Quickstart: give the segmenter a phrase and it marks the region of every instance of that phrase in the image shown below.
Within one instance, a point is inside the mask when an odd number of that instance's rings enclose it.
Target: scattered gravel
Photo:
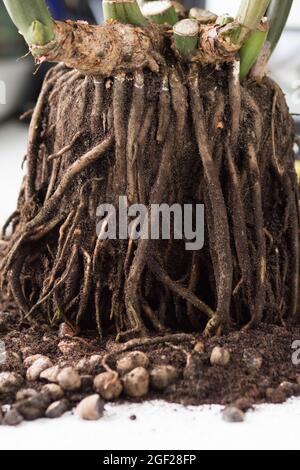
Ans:
[[[149,360],[147,356],[147,355],[142,352],[138,351],[132,351],[121,358],[117,361],[116,368],[120,375],[124,375],[133,370],[139,367],[144,367],[142,368],[147,369],[149,366]]]
[[[26,377],[28,381],[36,381],[40,376],[42,372],[49,368],[53,367],[53,364],[51,360],[47,357],[41,357],[36,360],[33,363],[28,369],[26,373]]]
[[[58,383],[64,390],[71,391],[78,390],[81,386],[81,380],[80,376],[76,370],[72,367],[67,367],[63,369],[62,369],[58,375],[57,380],[58,378]]]
[[[125,393],[130,397],[135,398],[140,398],[147,395],[149,388],[149,374],[146,369],[142,367],[138,367],[133,370],[125,375],[122,380]]]
[[[117,374],[110,372],[105,372],[96,376],[94,380],[94,387],[95,391],[101,395],[101,397],[108,401],[118,399],[121,394],[123,389],[122,384]]]
[[[98,420],[103,416],[104,412],[104,402],[98,394],[94,394],[83,399],[78,405],[76,409],[76,413],[84,420]]]

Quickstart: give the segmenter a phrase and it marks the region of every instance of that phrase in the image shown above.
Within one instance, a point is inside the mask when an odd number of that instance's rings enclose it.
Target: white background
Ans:
[[[246,422],[242,424],[229,424],[222,421],[220,414],[221,410],[219,406],[186,408],[159,402],[146,403],[141,405],[127,405],[117,406],[107,405],[104,418],[98,422],[84,422],[70,414],[59,420],[42,420],[31,423],[25,423],[16,428],[0,427],[0,449],[52,449],[134,450],[139,449],[155,450],[164,449],[172,450],[225,449],[295,449],[300,450],[299,424],[300,420],[300,400],[293,399],[284,405],[273,405],[258,407],[254,413],[248,413]],[[22,176],[20,168],[26,145],[27,127],[12,123],[0,126],[0,226],[9,214],[13,211]],[[136,414],[137,420],[132,422],[129,418],[132,414]]]

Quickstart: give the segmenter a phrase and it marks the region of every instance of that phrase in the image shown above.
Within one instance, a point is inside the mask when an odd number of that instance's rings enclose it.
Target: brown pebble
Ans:
[[[56,401],[61,399],[64,395],[64,392],[62,388],[57,384],[54,384],[50,383],[52,384],[47,384],[42,387],[42,391],[50,396],[52,401]]]
[[[149,366],[149,360],[147,356],[143,352],[137,351],[133,351],[120,358],[117,362],[116,367],[118,372],[122,375],[124,375],[133,370],[139,367],[144,367],[142,368],[147,369]]]
[[[136,415],[132,415],[128,418],[132,421],[136,421],[137,420],[137,416]]]
[[[31,355],[25,358],[23,362],[23,363],[26,369],[33,365],[33,363],[37,360],[41,358],[45,358],[47,357],[41,354],[34,354],[36,355]]]
[[[66,323],[61,323],[59,327],[58,335],[60,338],[69,337],[74,337],[75,335],[75,333],[73,329]]]
[[[60,367],[57,365],[54,366],[44,370],[40,375],[40,379],[45,380],[48,382],[53,383],[58,383],[58,375],[60,371]]]
[[[194,348],[194,352],[198,353],[199,354],[203,354],[205,351],[205,346],[203,342],[202,341],[198,341],[195,345]]]
[[[69,403],[67,399],[62,399],[62,400],[52,403],[47,409],[45,413],[45,416],[50,419],[55,419],[61,417],[64,413],[68,411],[69,407]]]
[[[33,363],[28,369],[26,373],[26,377],[28,381],[35,381],[39,379],[41,373],[45,370],[52,367],[54,365],[48,357],[40,357],[40,358],[33,362]]]
[[[102,356],[98,355],[92,355],[89,359],[89,363],[92,371],[93,370],[94,370],[101,366],[102,360]]]
[[[3,394],[14,392],[22,386],[23,380],[21,376],[13,372],[1,372],[0,375],[0,395]]]
[[[14,408],[13,408],[6,412],[6,413],[1,424],[11,426],[16,426],[23,422],[23,418],[19,412]]]
[[[150,376],[150,382],[152,387],[157,390],[163,390],[177,381],[178,377],[178,373],[175,367],[174,367],[170,365],[162,365],[156,367],[151,371]]]
[[[263,362],[263,358],[255,349],[249,348],[243,352],[243,361],[245,365],[249,370],[256,371],[260,370],[262,366]]]
[[[31,398],[22,401],[16,404],[16,408],[18,412],[22,415],[24,419],[28,421],[32,421],[41,418],[45,416],[45,412],[49,405],[50,405],[51,399],[49,395],[45,393],[39,393],[39,394]]]
[[[101,395],[101,397],[108,401],[114,400],[118,398],[121,394],[123,388],[118,376],[112,372],[105,372],[96,376],[94,380],[94,387],[95,391]]]
[[[237,408],[244,412],[246,412],[254,409],[253,405],[254,405],[253,401],[249,400],[251,399],[244,398],[240,398],[234,402],[232,406]]]
[[[96,420],[100,419],[103,415],[104,411],[104,402],[98,394],[94,394],[83,399],[78,405],[76,409],[76,413],[84,420]]]
[[[31,398],[37,395],[38,393],[37,391],[31,388],[27,388],[29,389],[22,389],[17,392],[16,396],[16,400],[17,402],[20,401],[25,400],[29,398]]]
[[[79,389],[81,386],[81,379],[77,371],[72,367],[67,367],[63,369],[62,369],[58,375],[57,380],[58,378],[58,384],[65,390],[69,391],[73,391]]]
[[[232,406],[228,406],[230,407],[225,408],[222,414],[223,420],[227,422],[234,423],[240,423],[245,421],[245,414],[238,408]]]
[[[89,374],[92,372],[92,368],[90,362],[88,358],[83,358],[79,360],[75,366],[75,369],[78,373],[83,374]]]
[[[283,391],[288,398],[292,397],[296,391],[297,386],[293,383],[292,382],[284,381],[279,385],[279,389]]]
[[[230,353],[226,348],[219,347],[215,347],[211,353],[210,362],[212,366],[221,366],[226,367],[229,363],[231,358]]]
[[[139,398],[144,396],[148,394],[149,388],[149,374],[146,369],[142,367],[138,367],[133,370],[125,375],[122,380],[125,393],[130,397],[135,398]]]
[[[282,391],[279,387],[276,389],[272,388],[268,388],[266,391],[266,397],[271,403],[276,404],[280,404],[285,402],[287,397],[283,390]]]

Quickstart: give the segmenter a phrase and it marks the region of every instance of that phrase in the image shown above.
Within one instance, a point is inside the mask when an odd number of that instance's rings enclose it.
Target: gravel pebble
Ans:
[[[105,372],[96,376],[94,380],[94,387],[95,391],[101,395],[101,397],[108,401],[117,399],[121,395],[123,388],[118,376],[111,372]]]
[[[20,424],[23,420],[23,418],[19,412],[14,408],[11,408],[11,409],[7,411],[3,419],[2,424],[5,425],[12,426],[16,426]]]
[[[198,341],[195,345],[194,348],[194,352],[201,354],[203,354],[205,351],[205,346],[203,342],[202,341]]]
[[[23,363],[26,369],[33,365],[34,362],[39,359],[43,358],[47,358],[47,357],[41,354],[34,354],[36,355],[31,355],[25,358],[23,362]]]
[[[52,367],[53,363],[51,361],[48,357],[41,357],[34,361],[33,363],[28,369],[26,373],[26,377],[28,381],[35,381],[39,379],[41,373],[45,370]]]
[[[62,399],[51,404],[47,409],[45,413],[46,418],[55,419],[61,417],[64,413],[68,411],[69,407],[69,403],[67,399]]]
[[[75,351],[78,350],[78,343],[74,341],[63,340],[58,344],[58,348],[63,355],[67,355],[71,354]]]
[[[0,394],[10,393],[15,391],[22,386],[23,380],[21,376],[13,372],[3,372],[1,373],[0,374]]]
[[[64,392],[62,388],[57,384],[47,384],[42,387],[42,391],[50,396],[52,401],[56,401],[64,397]]]
[[[96,420],[100,419],[103,415],[104,411],[104,402],[98,394],[94,394],[83,399],[78,405],[76,409],[76,413],[84,420]]]
[[[238,408],[232,406],[228,406],[230,407],[225,408],[222,414],[223,420],[227,422],[234,423],[240,423],[245,421],[245,414]]]
[[[231,358],[230,353],[226,348],[219,347],[215,347],[211,353],[210,362],[212,366],[221,366],[226,367],[229,363]]]
[[[63,389],[69,391],[73,391],[79,389],[81,386],[81,379],[77,371],[72,367],[67,367],[63,369],[62,369],[58,375],[57,380],[58,378],[58,383],[62,388]]]
[[[137,351],[133,351],[120,358],[117,362],[116,367],[118,372],[122,375],[126,374],[134,369],[139,368],[137,367],[142,367],[146,370],[149,366],[149,360],[147,356],[143,352]]]
[[[133,370],[125,375],[122,380],[125,393],[130,397],[135,398],[139,398],[144,396],[148,394],[149,388],[149,374],[146,369],[142,367],[138,367]]]
[[[45,416],[45,412],[49,405],[51,401],[50,395],[45,393],[39,393],[39,394],[31,398],[22,401],[16,404],[16,408],[18,412],[22,415],[24,419],[28,421],[32,421],[41,418]]]
[[[90,374],[92,371],[92,367],[88,358],[83,358],[79,360],[75,366],[75,369],[78,373],[83,374]]]
[[[75,333],[73,329],[66,323],[61,323],[59,327],[58,335],[60,338],[69,337],[74,337],[75,335]]]
[[[91,370],[95,371],[94,370],[101,366],[102,360],[103,359],[102,356],[98,355],[92,355],[89,359],[89,363]]]
[[[60,371],[60,367],[57,365],[54,366],[44,370],[40,375],[40,379],[42,379],[52,383],[58,383],[58,375]]]
[[[25,400],[29,398],[31,398],[37,395],[38,393],[35,389],[29,388],[25,389],[22,389],[17,392],[16,396],[16,400],[17,402]]]
[[[152,387],[157,390],[163,390],[177,381],[178,377],[178,373],[175,367],[174,367],[170,365],[162,365],[156,367],[151,371],[150,376],[150,382]]]
[[[245,365],[249,370],[256,371],[260,370],[262,366],[263,362],[263,358],[255,349],[249,348],[250,349],[246,349],[243,353],[243,361]]]

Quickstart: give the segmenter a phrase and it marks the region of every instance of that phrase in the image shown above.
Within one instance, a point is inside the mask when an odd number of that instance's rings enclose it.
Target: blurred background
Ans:
[[[13,210],[17,193],[22,175],[19,168],[26,149],[27,129],[28,123],[19,123],[18,116],[33,107],[39,92],[43,78],[49,65],[45,64],[37,70],[30,56],[26,56],[27,50],[23,40],[10,20],[4,7],[2,0],[0,0],[0,143],[0,173],[1,177],[0,190],[0,224],[5,216]],[[285,92],[290,109],[294,116],[298,132],[300,136],[300,0],[295,0],[289,21],[285,32],[270,64],[270,74],[278,82]],[[103,19],[102,12],[101,0],[46,0],[55,19],[83,19],[93,23],[101,23]],[[193,6],[204,7],[218,14],[229,13],[235,16],[239,5],[239,0],[184,0],[185,5],[189,8]],[[295,146],[298,158],[300,158],[299,149]],[[1,198],[1,194],[5,194],[5,199]]]

